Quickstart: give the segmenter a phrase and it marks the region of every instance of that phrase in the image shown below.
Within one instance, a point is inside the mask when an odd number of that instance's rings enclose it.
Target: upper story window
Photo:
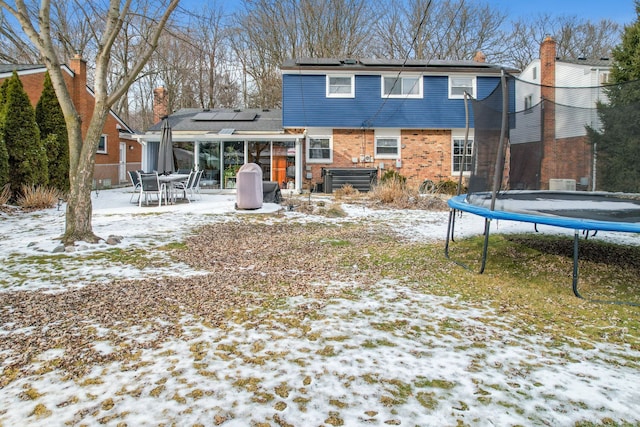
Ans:
[[[375,133],[374,151],[376,159],[400,159],[400,129],[377,129]]]
[[[604,85],[609,83],[610,73],[608,72],[601,72],[600,75],[600,84]]]
[[[382,97],[409,97],[418,98],[422,97],[422,76],[395,76],[382,76]]]
[[[533,96],[530,94],[524,97],[524,109],[527,110],[531,109],[533,106]]]
[[[342,75],[344,76],[326,75],[326,97],[351,98],[355,96],[354,80],[354,76]]]
[[[532,70],[532,78],[534,81],[537,80],[537,67],[533,67]]]
[[[104,134],[102,136],[101,134],[99,145],[98,143],[97,153],[106,154],[107,152],[107,136],[108,135]]]
[[[455,99],[460,98],[458,99],[464,98],[464,94],[465,92],[469,93],[472,97],[476,97],[476,78],[471,76],[457,76],[449,76],[449,98]]]
[[[332,163],[332,138],[328,136],[309,136],[307,140],[307,162],[312,163]]]

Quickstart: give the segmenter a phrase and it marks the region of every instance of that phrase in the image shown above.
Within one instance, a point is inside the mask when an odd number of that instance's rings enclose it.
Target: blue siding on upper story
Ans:
[[[460,99],[448,99],[448,76],[423,76],[423,97],[419,99],[407,98],[390,98],[386,99],[381,96],[381,77],[377,75],[355,75],[355,98],[326,98],[326,76],[322,74],[313,75],[305,74],[283,74],[283,126],[289,128],[319,127],[340,128],[391,128],[418,129],[435,128],[465,128],[465,114],[464,101]],[[477,96],[480,100],[490,94],[500,83],[500,77],[478,76],[477,81]],[[473,127],[473,118],[470,116],[470,126]]]

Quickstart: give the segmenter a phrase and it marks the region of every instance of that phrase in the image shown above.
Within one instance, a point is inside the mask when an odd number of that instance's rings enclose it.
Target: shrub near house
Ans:
[[[13,193],[18,191],[24,185],[48,185],[48,164],[46,152],[41,142],[39,130],[35,120],[35,112],[16,72],[14,72],[12,77],[4,82],[0,94],[0,134],[6,148],[8,165],[8,180],[2,184],[10,183]]]

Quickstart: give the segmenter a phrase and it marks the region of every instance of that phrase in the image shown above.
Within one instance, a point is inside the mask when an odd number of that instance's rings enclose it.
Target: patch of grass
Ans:
[[[412,394],[412,386],[409,384],[396,379],[389,380],[384,380],[385,383],[390,385],[392,387],[385,387],[386,391],[390,393],[391,396],[386,395],[381,397],[380,400],[381,403],[386,406],[391,406],[398,405],[406,403],[408,399]]]
[[[33,416],[38,419],[46,418],[52,415],[52,411],[47,408],[44,404],[37,404],[34,408],[30,416]]]
[[[332,357],[336,355],[337,354],[334,347],[330,345],[328,345],[323,348],[317,351],[316,350],[316,354],[327,357]]]
[[[416,394],[416,398],[421,405],[425,408],[431,410],[435,410],[439,403],[435,393],[433,392],[425,392],[421,391]]]
[[[441,379],[430,379],[423,377],[418,377],[414,382],[415,387],[421,388],[425,388],[429,387],[449,390],[450,389],[454,388],[456,384],[453,382]]]
[[[378,339],[374,340],[365,340],[362,345],[363,348],[371,349],[376,348],[383,346],[388,347],[394,347],[397,345],[392,342],[386,339]]]
[[[290,390],[290,389],[287,383],[281,383],[280,385],[275,388],[275,393],[280,397],[284,399],[285,399],[289,396]]]
[[[374,322],[371,324],[373,328],[382,331],[388,332],[392,332],[400,329],[401,330],[407,327],[409,321],[405,320],[397,320],[390,322]]]
[[[24,390],[19,396],[22,400],[35,400],[42,396],[42,394],[38,392],[35,388],[29,386],[29,387]]]
[[[444,293],[471,301],[490,301],[502,316],[512,316],[524,333],[536,333],[542,330],[558,337],[558,344],[577,346],[590,345],[585,340],[601,341],[604,335],[608,341],[628,344],[635,349],[640,349],[640,338],[626,332],[640,329],[640,320],[637,316],[637,307],[613,304],[600,304],[577,298],[573,295],[571,284],[573,239],[569,237],[525,234],[513,235],[495,235],[490,236],[487,263],[484,274],[477,274],[484,237],[477,237],[456,241],[450,253],[452,258],[469,266],[471,271],[455,265],[455,270],[435,279],[439,282],[448,281],[449,291]],[[640,294],[637,283],[640,276],[640,247],[614,245],[594,240],[582,241],[580,243],[580,275],[578,285],[582,294],[589,298],[616,300],[640,303]],[[444,289],[440,286],[430,287],[431,292],[443,293]]]

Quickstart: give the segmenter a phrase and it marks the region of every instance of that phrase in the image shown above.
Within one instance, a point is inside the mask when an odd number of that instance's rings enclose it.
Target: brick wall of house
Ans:
[[[452,178],[452,160],[451,155],[452,135],[450,130],[430,130],[401,130],[401,149],[402,167],[398,170],[403,176],[407,177],[409,183],[419,184],[427,178],[435,182]]]
[[[452,135],[450,130],[439,129],[417,130],[402,130],[400,139],[401,149],[401,163],[398,169],[395,159],[375,159],[374,154],[375,131],[370,129],[333,129],[333,163],[308,163],[304,169],[306,174],[310,170],[313,178],[305,180],[305,187],[322,182],[322,168],[379,168],[379,176],[387,170],[396,170],[407,179],[408,184],[417,187],[423,180],[428,179],[436,181],[456,178],[452,176],[452,162],[451,155]],[[372,156],[373,161],[369,162],[362,160],[361,156]]]
[[[550,36],[542,42],[540,50],[541,75],[541,95],[544,101],[543,112],[543,142],[540,175],[540,183],[541,189],[549,189],[549,179],[574,179],[579,183],[581,178],[591,176],[592,151],[586,136],[567,138],[556,138],[556,110],[555,97],[556,75],[556,43]]]

